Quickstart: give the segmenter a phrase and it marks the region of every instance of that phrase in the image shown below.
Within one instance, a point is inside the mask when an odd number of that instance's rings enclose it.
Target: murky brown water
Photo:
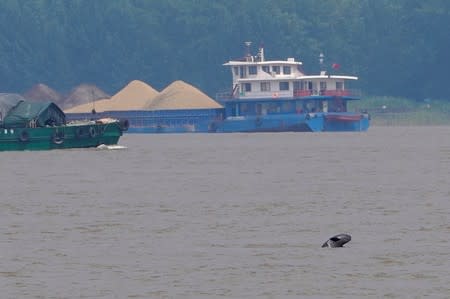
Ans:
[[[1,298],[378,298],[448,298],[450,294],[450,185],[450,127],[374,127],[365,133],[321,133],[146,135],[125,135],[119,142],[129,148],[124,150],[79,150],[36,152],[0,152],[0,237],[0,280]],[[354,239],[345,248],[331,249],[319,248],[327,238],[338,233],[350,233]]]

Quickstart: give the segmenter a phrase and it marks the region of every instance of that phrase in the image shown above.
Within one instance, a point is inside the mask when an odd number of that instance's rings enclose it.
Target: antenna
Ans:
[[[327,73],[327,67],[324,67],[324,57],[325,57],[323,53],[321,52],[319,55],[320,71],[320,75],[326,75]],[[327,75],[330,76],[330,74]]]
[[[94,92],[95,91],[91,90],[91,94],[92,104],[93,107],[91,112],[93,113],[91,114],[96,114],[95,105],[95,99]]]
[[[246,50],[246,57],[247,61],[249,61],[251,56],[251,51],[250,47],[252,43],[253,42],[247,41],[245,42]]]
[[[322,51],[319,55],[320,70],[323,71],[324,53],[323,55]]]

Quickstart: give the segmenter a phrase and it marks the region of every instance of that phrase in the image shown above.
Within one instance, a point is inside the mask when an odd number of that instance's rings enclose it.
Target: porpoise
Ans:
[[[338,234],[328,239],[322,246],[322,248],[325,247],[334,248],[339,247],[343,247],[343,245],[347,243],[351,240],[351,236],[347,234]]]

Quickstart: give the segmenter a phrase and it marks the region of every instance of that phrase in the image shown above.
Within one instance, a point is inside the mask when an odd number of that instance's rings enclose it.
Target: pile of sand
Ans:
[[[76,106],[69,109],[65,109],[65,113],[90,113],[94,108],[96,112],[113,111],[146,110],[186,109],[202,109],[219,108],[223,107],[198,89],[182,81],[175,81],[159,93],[154,88],[139,80],[134,80],[109,99],[103,99]]]
[[[158,91],[144,82],[138,80],[134,80],[109,99],[102,99],[94,102],[76,106],[65,110],[66,113],[90,113],[94,107],[96,112],[111,111],[141,110],[159,93]]]
[[[89,111],[92,110],[92,103],[99,99],[103,99],[111,97],[100,89],[94,85],[86,84],[81,84],[73,89],[65,100],[62,106],[64,108],[68,108],[76,106],[83,104],[87,104],[91,107]]]
[[[23,97],[26,99],[36,101],[50,101],[55,103],[58,105],[62,105],[63,103],[63,97],[57,92],[46,85],[41,83],[35,85],[30,89],[23,94]]]
[[[145,108],[149,110],[183,109],[198,109],[221,108],[222,106],[209,97],[197,88],[182,81],[179,80],[172,83],[157,95]]]
[[[134,80],[121,90],[112,97],[110,103],[111,110],[141,110],[151,103],[154,98],[158,95],[158,91],[149,85],[143,82],[138,80]]]
[[[66,113],[91,113],[93,109],[98,112],[106,111],[107,107],[108,107],[108,103],[111,99],[102,99],[91,102],[79,105],[70,108],[64,109],[65,114]]]

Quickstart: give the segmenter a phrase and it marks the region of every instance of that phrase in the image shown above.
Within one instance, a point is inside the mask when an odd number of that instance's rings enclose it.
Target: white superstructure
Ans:
[[[229,98],[240,99],[283,98],[296,98],[308,96],[333,95],[342,96],[349,95],[349,91],[345,89],[345,80],[357,80],[358,78],[354,76],[348,76],[332,75],[323,70],[317,75],[308,75],[304,74],[301,68],[303,62],[297,61],[293,58],[288,58],[285,60],[274,60],[266,61],[264,55],[264,50],[261,46],[256,56],[251,55],[249,49],[251,43],[246,41],[247,49],[247,53],[244,58],[237,60],[232,60],[222,65],[230,67],[232,72],[232,92]],[[320,63],[324,62],[322,53]]]

